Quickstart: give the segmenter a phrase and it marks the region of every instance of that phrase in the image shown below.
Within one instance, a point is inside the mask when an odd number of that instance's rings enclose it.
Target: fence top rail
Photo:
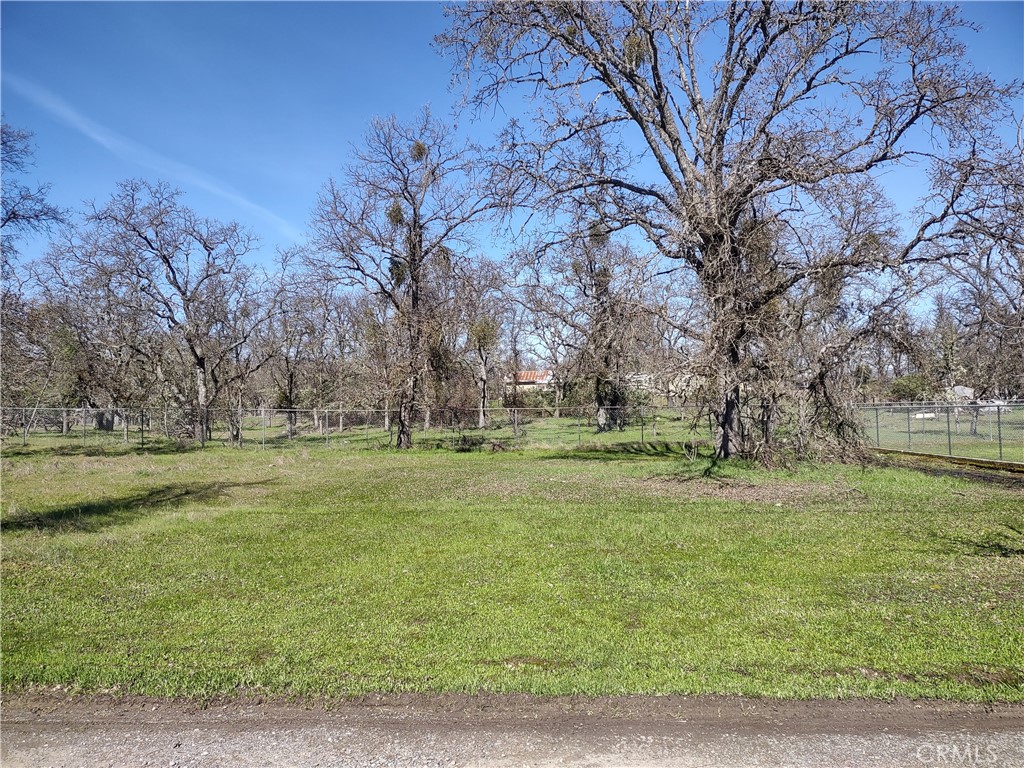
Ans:
[[[123,406],[90,407],[11,405],[0,405],[0,412],[7,414],[34,413],[37,418],[49,415],[109,414],[134,419],[144,415],[153,418],[188,411],[180,407],[148,406]],[[1024,400],[984,400],[971,402],[957,401],[899,401],[868,403],[852,403],[848,406],[861,412],[882,409],[905,410],[982,409],[1005,412],[1024,408]],[[339,414],[397,414],[398,408],[341,407],[335,405],[312,408],[275,408],[256,406],[245,406],[240,411],[237,407],[215,406],[205,410],[212,418],[227,414],[254,417],[264,414],[320,415],[329,417]],[[522,406],[499,404],[489,405],[483,410],[492,415],[519,413],[552,415],[557,412],[564,417],[595,414],[601,409],[596,404]],[[676,405],[642,404],[619,406],[605,406],[604,410],[612,412],[625,411],[655,415],[665,412],[697,414],[703,410],[699,404],[681,403]],[[418,415],[424,413],[477,415],[480,411],[479,407],[460,407],[432,406],[428,408],[421,405],[417,410]]]
[[[334,406],[293,408],[275,407],[245,406],[240,409],[230,406],[211,406],[205,410],[211,414],[232,414],[241,413],[248,416],[258,416],[263,413],[272,414],[309,414],[334,415],[340,412],[349,413],[396,414],[399,408],[338,407]],[[161,415],[165,412],[178,413],[189,410],[181,407],[166,409],[162,406],[125,407],[118,406],[87,407],[3,405],[0,410],[17,412],[28,411],[52,413],[87,414],[106,413],[136,417],[140,414]],[[489,413],[513,412],[549,413],[556,411],[571,414],[579,412],[594,412],[601,408],[595,404],[573,405],[522,406],[499,404],[487,406],[484,410]],[[695,404],[662,405],[639,404],[619,406],[604,406],[604,410],[657,411],[697,411],[702,407]],[[417,412],[455,413],[476,414],[480,411],[479,407],[420,406]]]
[[[1024,400],[980,400],[971,402],[967,401],[902,401],[863,403],[854,404],[854,408],[863,409],[886,408],[912,408],[916,409],[929,408],[965,408],[1001,406],[1005,408],[1018,407],[1024,407]]]

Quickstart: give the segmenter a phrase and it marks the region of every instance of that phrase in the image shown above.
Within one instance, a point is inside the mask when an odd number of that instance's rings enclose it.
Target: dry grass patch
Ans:
[[[850,487],[839,487],[818,482],[773,480],[762,483],[754,483],[733,479],[695,477],[689,478],[667,477],[653,477],[637,482],[637,486],[661,496],[677,497],[690,500],[710,500],[767,504],[790,504],[804,502],[817,502],[835,499],[844,499],[850,495],[864,495],[860,490]]]

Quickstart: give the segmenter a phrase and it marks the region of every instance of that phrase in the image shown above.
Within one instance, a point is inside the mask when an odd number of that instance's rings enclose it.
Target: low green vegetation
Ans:
[[[638,442],[711,442],[711,429],[707,417],[698,418],[693,409],[666,407],[632,408],[624,428],[599,431],[593,408],[564,409],[557,419],[546,409],[509,409],[492,407],[487,427],[481,429],[464,421],[455,424],[449,411],[436,412],[429,426],[419,423],[413,437],[417,447],[463,450],[489,450],[494,447],[542,449],[596,447]],[[313,423],[310,410],[298,413],[292,428],[288,429],[285,411],[246,416],[242,423],[243,449],[286,448],[381,449],[395,445],[396,420],[384,429],[382,411],[349,411],[341,418],[334,412],[329,422]],[[157,418],[150,419],[147,430],[140,430],[137,415],[126,432],[119,428],[103,432],[90,424],[83,430],[78,425],[61,435],[58,410],[33,419],[31,429],[10,439],[13,446],[54,451],[135,448],[171,448],[179,442],[165,437]],[[210,443],[217,446],[231,446],[231,435],[223,413],[213,413]]]
[[[335,697],[374,691],[493,691],[543,694],[718,693],[781,697],[902,696],[1024,701],[1024,489],[1010,482],[986,483],[898,468],[837,466],[770,472],[741,464],[717,465],[669,443],[567,452],[340,451],[335,449],[150,451],[6,450],[3,466],[2,650],[4,690],[36,686],[198,697],[241,691]]]
[[[599,431],[593,408],[564,408],[556,419],[551,410],[491,408],[487,427],[479,429],[465,422],[452,425],[450,412],[438,411],[429,426],[420,423],[414,433],[414,442],[418,447],[457,450],[490,450],[494,447],[537,450],[607,447],[631,443],[659,442],[713,444],[711,423],[691,408],[644,406],[630,409],[624,428]],[[1024,463],[1024,407],[1006,407],[998,415],[991,406],[976,415],[966,406],[951,410],[949,418],[941,405],[909,406],[860,406],[857,412],[864,438],[885,449]],[[285,412],[275,411],[264,417],[252,414],[243,420],[243,449],[330,448],[334,450],[384,449],[395,444],[395,428],[384,429],[382,412],[349,411],[314,424],[310,410],[299,413],[292,428],[288,430]],[[138,414],[132,417],[127,432],[120,428],[107,431],[75,424],[67,434],[60,434],[60,411],[49,410],[30,418],[33,428],[9,439],[14,447],[56,451],[173,448],[179,443],[164,436],[159,415],[151,413],[146,429],[140,431]],[[213,413],[210,444],[225,447],[231,445],[231,433],[223,413]]]
[[[951,408],[948,414],[943,406],[921,406],[917,407],[891,406],[865,407],[860,410],[864,435],[871,443],[883,448],[939,455],[946,455],[977,459],[1024,462],[1024,409],[1017,407],[1005,407],[998,415],[992,406],[975,415],[969,407]]]

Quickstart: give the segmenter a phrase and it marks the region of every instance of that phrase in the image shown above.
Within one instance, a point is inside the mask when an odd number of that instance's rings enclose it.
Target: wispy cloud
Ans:
[[[271,224],[283,235],[290,240],[297,241],[301,239],[301,233],[290,223],[268,209],[250,200],[240,193],[194,167],[164,155],[128,137],[122,135],[92,120],[79,112],[61,98],[41,86],[9,72],[3,74],[4,84],[67,125],[122,159],[132,162],[155,171],[162,177],[190,186],[202,189],[235,205],[253,212]]]

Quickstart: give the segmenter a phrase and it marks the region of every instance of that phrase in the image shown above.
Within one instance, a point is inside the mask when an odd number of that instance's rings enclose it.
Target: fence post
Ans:
[[[876,448],[881,448],[880,437],[880,424],[879,409],[876,405],[875,410],[875,415],[876,437]]]
[[[86,411],[84,403],[82,406],[82,428],[83,448],[85,448],[87,440],[86,429]]]
[[[1001,423],[1001,410],[1002,406],[997,404],[996,406],[997,424],[997,429],[999,452],[999,460],[1003,461],[1003,449]]]
[[[642,404],[640,407],[641,435],[641,445],[645,444],[645,428],[644,411],[644,407]]]
[[[908,406],[906,411],[907,417],[908,443],[908,451],[912,450],[911,420],[910,406]]]
[[[578,407],[577,410],[578,432],[578,448],[581,448],[582,444],[581,418],[581,411]]]
[[[261,428],[262,436],[261,440],[262,444],[262,450],[266,450],[266,440],[267,418],[267,413],[266,408],[267,407],[263,406],[261,416]]]
[[[140,409],[140,448],[144,448],[145,444],[145,411]]]

